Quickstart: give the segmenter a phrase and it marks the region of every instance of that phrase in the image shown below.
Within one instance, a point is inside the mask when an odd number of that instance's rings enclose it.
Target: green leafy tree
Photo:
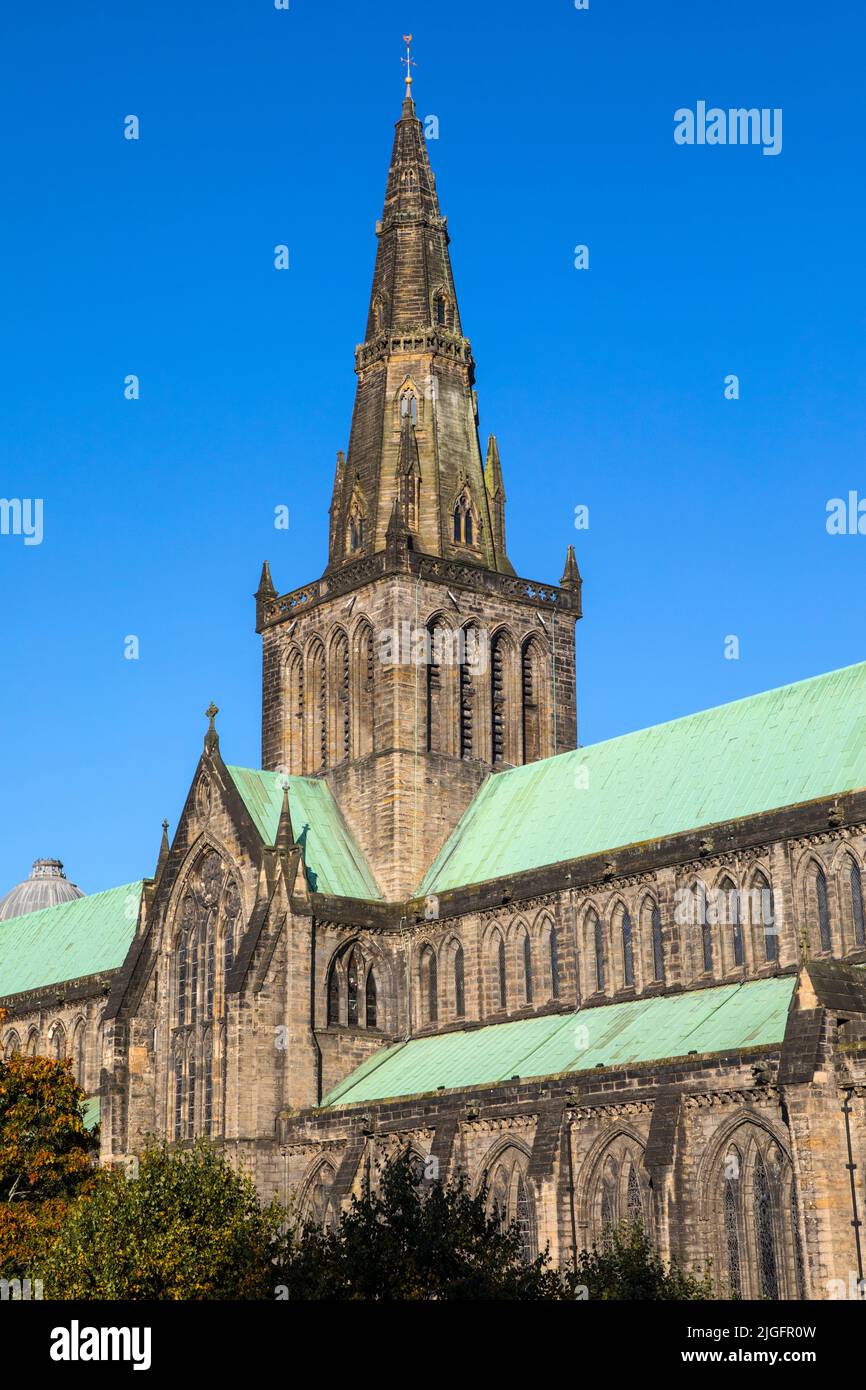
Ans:
[[[717,1298],[708,1271],[697,1277],[684,1271],[674,1261],[667,1265],[656,1252],[640,1221],[613,1227],[607,1230],[603,1245],[580,1253],[573,1277],[575,1283],[586,1291],[583,1296],[592,1301],[684,1300],[689,1301],[711,1300]]]
[[[0,1277],[11,1278],[28,1274],[34,1260],[56,1236],[70,1202],[91,1182],[98,1141],[85,1127],[83,1107],[86,1095],[76,1083],[70,1062],[15,1056],[0,1062]]]
[[[292,1299],[439,1300],[560,1299],[574,1297],[568,1280],[551,1267],[547,1253],[526,1264],[521,1254],[523,1236],[518,1225],[503,1226],[496,1214],[488,1213],[486,1192],[471,1196],[464,1177],[448,1183],[419,1181],[412,1158],[404,1152],[383,1165],[377,1189],[354,1200],[332,1229],[311,1225],[298,1227],[287,1237],[277,1276],[277,1297]]]
[[[273,1254],[282,1216],[277,1206],[262,1207],[249,1176],[236,1170],[214,1147],[201,1140],[189,1151],[171,1151],[165,1143],[151,1143],[140,1161],[137,1176],[131,1178],[117,1169],[102,1169],[91,1193],[74,1205],[54,1245],[35,1271],[44,1281],[46,1298],[142,1300],[246,1300],[271,1296]]]

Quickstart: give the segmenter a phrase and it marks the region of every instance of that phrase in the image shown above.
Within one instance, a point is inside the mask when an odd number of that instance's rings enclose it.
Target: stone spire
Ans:
[[[428,555],[449,557],[512,573],[504,551],[504,524],[494,527],[479,442],[472,347],[463,333],[450,259],[447,219],[442,215],[424,134],[409,87],[396,128],[381,220],[376,225],[378,245],[364,342],[356,350],[357,392],[346,459],[338,464],[331,508],[329,570],[383,549],[394,499],[399,496],[414,549]],[[407,449],[414,450],[420,483],[414,508],[404,506]]]

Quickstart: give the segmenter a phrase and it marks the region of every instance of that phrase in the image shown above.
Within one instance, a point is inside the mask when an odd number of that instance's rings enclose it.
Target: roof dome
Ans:
[[[77,899],[84,895],[80,889],[66,879],[61,860],[44,858],[35,860],[29,877],[0,898],[0,922],[8,919]]]

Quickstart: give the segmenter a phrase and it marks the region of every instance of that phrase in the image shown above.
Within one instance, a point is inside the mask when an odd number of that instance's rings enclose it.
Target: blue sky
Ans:
[[[508,494],[509,553],[522,576],[558,580],[567,544],[575,542],[586,586],[577,657],[581,739],[587,743],[864,658],[864,537],[826,534],[827,499],[865,490],[863,7],[855,4],[730,0],[724,5],[551,0],[540,3],[349,3],[193,0],[112,6],[11,1],[4,7],[0,107],[4,127],[2,497],[44,498],[43,544],[0,535],[2,600],[0,893],[23,876],[36,855],[58,855],[87,892],[152,872],[163,816],[176,823],[201,748],[207,702],[217,700],[223,755],[236,763],[259,765],[260,652],[251,597],[265,556],[282,592],[318,575],[324,566],[334,453],[346,446],[354,391],[353,348],[363,333],[389,152],[401,98],[401,33],[415,33],[417,112],[440,119],[430,152],[449,229],[462,319],[476,356],[482,431],[498,434]],[[783,108],[783,150],[774,158],[753,147],[680,147],[673,142],[674,110],[697,104]],[[290,246],[291,270],[273,270],[273,246]],[[590,246],[590,271],[574,270],[574,246]],[[123,399],[126,374],[140,375],[140,400]],[[127,114],[140,116],[141,139],[122,138]],[[290,506],[290,530],[273,529],[276,505]],[[574,507],[590,507],[589,531],[574,531]],[[739,375],[740,400],[724,400],[724,378]],[[140,660],[124,660],[124,637],[139,638]],[[740,637],[740,660],[724,659],[729,634]]]

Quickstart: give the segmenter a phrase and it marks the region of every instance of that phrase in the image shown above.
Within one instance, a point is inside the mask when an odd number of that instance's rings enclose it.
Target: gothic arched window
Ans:
[[[777,1301],[779,1293],[773,1202],[765,1163],[760,1151],[756,1157],[754,1175],[754,1216],[761,1289],[763,1297]]]
[[[453,512],[453,542],[460,544],[473,545],[475,534],[474,508],[469,487],[464,486],[454,505]]]
[[[588,1193],[589,1209],[587,1213],[594,1236],[606,1244],[610,1240],[611,1230],[623,1223],[639,1222],[646,1227],[652,1218],[646,1176],[642,1169],[642,1152],[629,1136],[621,1135],[613,1139],[596,1164]]]
[[[522,941],[522,961],[524,981],[524,1002],[530,1005],[533,1001],[533,985],[531,940],[528,932],[524,930]]]
[[[712,929],[709,919],[706,888],[699,882],[696,886],[696,899],[698,907],[701,930],[702,960],[704,973],[711,974],[713,970],[713,952]]]
[[[80,1019],[73,1032],[72,1051],[76,1080],[79,1086],[85,1088],[85,1047],[86,1035],[84,1022]]]
[[[724,904],[724,919],[730,923],[731,931],[731,949],[733,964],[737,967],[742,967],[744,963],[744,943],[738,893],[731,879],[724,879],[719,887]]]
[[[454,980],[455,1010],[457,1018],[465,1016],[465,990],[464,967],[464,953],[462,945],[458,942],[454,952],[453,960]]]
[[[522,707],[521,711],[522,747],[522,761],[527,764],[539,759],[546,753],[546,737],[543,725],[543,691],[542,686],[543,660],[541,647],[536,638],[530,638],[523,646],[521,654],[521,687]]]
[[[659,906],[654,903],[651,910],[651,925],[653,960],[654,980],[663,982],[665,977],[661,914]]]
[[[400,401],[400,411],[401,419],[408,417],[413,425],[417,424],[417,400],[414,391],[410,390],[406,390],[401,394]]]
[[[365,1027],[375,1029],[377,1025],[377,989],[374,971],[371,966],[367,976],[365,995]]]
[[[423,945],[419,957],[419,981],[422,1016],[423,1023],[433,1023],[437,1021],[438,1015],[438,995],[437,962],[435,953],[430,945]]]
[[[823,868],[819,867],[815,871],[814,886],[821,950],[828,951],[832,950],[832,942],[828,901],[827,880]]]
[[[334,751],[335,760],[339,761],[350,756],[351,748],[351,736],[350,669],[348,637],[344,631],[339,630],[334,637],[331,649],[331,678]]]
[[[723,1210],[724,1234],[724,1247],[727,1260],[727,1273],[730,1297],[736,1299],[742,1298],[740,1217],[741,1207],[740,1178],[741,1170],[741,1160],[737,1151],[732,1149],[724,1160]]]
[[[621,926],[623,973],[625,987],[633,987],[635,983],[632,924],[629,912],[623,908],[621,916]]]
[[[506,950],[504,938],[500,936],[498,941],[497,958],[498,971],[499,1003],[502,1009],[507,1008],[507,982],[506,959]]]
[[[864,909],[861,871],[859,866],[852,858],[849,862],[849,887],[850,891],[855,945],[859,947],[866,945],[866,925],[864,925]]]
[[[487,1179],[487,1206],[490,1215],[496,1214],[503,1226],[518,1225],[521,1237],[521,1258],[525,1264],[531,1263],[537,1255],[537,1225],[535,1208],[525,1171],[525,1157],[514,1149],[507,1149],[495,1163]]]
[[[595,964],[596,990],[602,993],[605,989],[606,969],[604,935],[603,926],[597,915],[594,919],[593,937]]]
[[[327,1024],[340,1024],[340,993],[337,966],[337,962],[333,961],[330,967],[327,986]]]
[[[753,889],[754,895],[753,900],[757,910],[757,919],[763,939],[764,958],[768,963],[778,960],[778,935],[775,918],[773,894],[768,881],[760,871],[755,877]]]
[[[551,979],[551,996],[555,999],[559,999],[560,983],[558,949],[558,934],[555,924],[550,923],[549,950],[550,971]]]
[[[354,1026],[358,1024],[359,1018],[359,960],[358,952],[354,948],[349,956],[346,972],[347,990],[347,1021],[349,1026]]]

